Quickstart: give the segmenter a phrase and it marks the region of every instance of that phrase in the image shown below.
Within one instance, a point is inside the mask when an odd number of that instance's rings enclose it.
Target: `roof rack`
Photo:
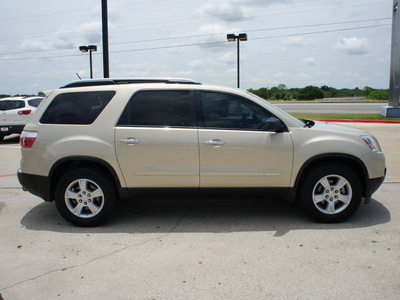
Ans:
[[[178,84],[194,84],[201,85],[201,83],[195,81],[190,79],[174,78],[129,78],[125,79],[97,79],[85,80],[75,81],[59,88],[70,88],[79,87],[98,86],[109,85],[126,84],[130,84],[151,83],[155,83]]]

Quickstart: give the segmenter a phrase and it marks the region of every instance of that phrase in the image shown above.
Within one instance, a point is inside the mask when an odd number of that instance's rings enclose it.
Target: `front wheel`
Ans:
[[[343,221],[355,213],[361,203],[362,193],[362,188],[360,180],[355,172],[347,166],[339,164],[326,164],[319,167],[314,168],[306,175],[299,188],[299,199],[301,203],[310,216],[316,220],[322,222],[331,223]]]
[[[87,227],[100,225],[109,217],[113,210],[117,199],[116,190],[112,181],[100,172],[84,168],[71,171],[65,174],[59,181],[56,187],[55,194],[55,200],[56,206],[61,215],[70,223],[79,226]]]

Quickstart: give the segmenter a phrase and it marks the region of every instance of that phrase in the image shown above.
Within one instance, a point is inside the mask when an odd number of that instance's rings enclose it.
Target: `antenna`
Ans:
[[[77,77],[81,80],[82,80],[78,73],[76,73]]]

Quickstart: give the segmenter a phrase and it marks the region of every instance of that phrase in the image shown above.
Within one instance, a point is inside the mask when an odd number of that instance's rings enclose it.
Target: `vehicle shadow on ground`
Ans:
[[[292,204],[277,198],[260,198],[254,197],[250,198],[228,197],[201,197],[151,197],[136,199],[119,205],[115,214],[111,219],[100,227],[82,228],[74,226],[65,221],[58,213],[53,203],[44,202],[36,206],[22,218],[21,224],[30,230],[76,233],[86,234],[91,233],[129,233],[133,234],[156,233],[216,233],[274,231],[276,236],[282,236],[293,230],[320,230],[347,229],[368,227],[389,222],[391,218],[390,213],[383,204],[373,199],[369,205],[362,204],[356,214],[347,221],[336,224],[323,224],[315,222],[305,215],[298,205]]]

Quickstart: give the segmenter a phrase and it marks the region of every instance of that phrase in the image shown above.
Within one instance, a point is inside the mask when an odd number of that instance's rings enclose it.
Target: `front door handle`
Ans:
[[[126,139],[120,139],[120,143],[121,142],[129,144],[136,144],[140,142],[141,141],[135,138],[128,138]]]
[[[219,140],[215,139],[217,140],[211,140],[203,142],[207,145],[218,146],[224,145],[226,143],[223,141]]]

